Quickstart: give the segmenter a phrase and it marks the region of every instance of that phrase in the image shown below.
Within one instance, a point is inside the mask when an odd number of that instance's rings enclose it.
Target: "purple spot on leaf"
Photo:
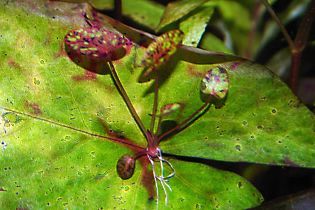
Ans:
[[[239,62],[234,62],[230,67],[231,70],[236,70],[237,68],[241,63]]]

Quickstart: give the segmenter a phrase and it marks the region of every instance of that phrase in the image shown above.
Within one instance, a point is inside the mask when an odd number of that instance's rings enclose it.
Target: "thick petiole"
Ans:
[[[154,97],[153,108],[151,117],[150,130],[151,134],[155,133],[154,132],[155,121],[158,105],[158,90],[159,92],[158,76],[157,76],[154,81]]]

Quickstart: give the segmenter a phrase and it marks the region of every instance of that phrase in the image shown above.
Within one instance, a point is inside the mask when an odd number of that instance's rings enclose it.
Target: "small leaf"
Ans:
[[[184,107],[183,106],[183,105],[179,103],[173,103],[171,104],[167,104],[162,107],[160,113],[161,116],[164,116],[176,111]]]
[[[139,80],[142,81],[143,79],[141,78],[146,78],[155,70],[161,65],[169,60],[171,56],[175,53],[178,47],[181,43],[184,35],[180,30],[172,30],[168,32],[167,32],[156,38],[156,40],[151,43],[146,50],[143,58],[141,62],[141,67],[142,65],[145,69],[143,74]]]
[[[180,24],[179,28],[184,32],[185,36],[182,43],[188,46],[197,46],[201,38],[202,37],[206,27],[213,13],[214,9],[212,5],[208,6],[203,5],[200,9],[195,10],[197,11],[196,12],[186,19],[180,22]]]
[[[168,4],[164,12],[163,16],[157,29],[158,32],[166,26],[178,20],[194,10],[209,0],[193,0],[195,1],[187,0],[181,0],[183,1],[179,1],[173,2]]]
[[[182,42],[183,37],[183,33],[179,30],[172,30],[170,31],[165,33],[160,36],[153,42],[149,45],[141,62],[142,66],[147,67],[152,67],[156,68],[160,65],[168,60],[172,54],[174,54],[178,45]]]
[[[208,96],[210,96],[218,100],[219,100],[223,99],[226,95],[228,91],[228,86],[229,84],[227,71],[224,68],[220,67],[217,67],[210,69],[205,75],[201,82],[200,87],[202,93]]]
[[[67,52],[70,59],[80,66],[88,70],[98,73],[102,73],[106,67],[106,62],[119,59],[123,57],[126,53],[126,48],[133,44],[127,38],[117,33],[104,29],[100,29],[96,27],[92,27],[90,28],[84,28],[73,30],[67,33],[64,40],[65,42],[65,48]]]

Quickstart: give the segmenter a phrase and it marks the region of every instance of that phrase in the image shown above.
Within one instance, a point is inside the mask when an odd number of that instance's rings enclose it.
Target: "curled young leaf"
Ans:
[[[127,155],[123,155],[118,161],[116,166],[116,170],[120,178],[124,180],[131,178],[134,173],[135,167],[135,159],[131,156]]]
[[[228,90],[229,83],[228,76],[226,69],[225,69],[221,67],[216,67],[211,69],[205,74],[205,75],[201,82],[200,87],[202,94],[211,99],[212,98],[219,100],[224,99],[227,94]]]
[[[80,66],[86,69],[96,73],[105,74],[104,69],[106,65],[106,62],[116,60],[122,58],[126,53],[127,47],[131,46],[132,42],[125,37],[115,32],[104,29],[100,29],[95,27],[89,28],[83,28],[75,30],[70,31],[64,38],[65,46],[66,51],[71,60]]]
[[[183,104],[177,103],[170,103],[172,104],[167,104],[162,107],[160,111],[160,115],[163,116],[167,115],[180,109],[183,107]]]

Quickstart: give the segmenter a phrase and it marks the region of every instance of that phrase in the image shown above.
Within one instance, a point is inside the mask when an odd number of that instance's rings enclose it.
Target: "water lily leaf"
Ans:
[[[0,193],[0,202],[3,209],[27,208],[31,209],[46,208],[77,208],[84,209],[93,207],[107,209],[122,208],[135,209],[156,208],[156,204],[153,200],[149,200],[148,192],[142,185],[141,164],[136,165],[135,173],[131,179],[122,181],[116,173],[115,166],[120,154],[128,152],[127,149],[111,142],[90,138],[78,133],[74,133],[62,128],[40,121],[23,118],[21,122],[16,124],[6,139],[8,146],[1,158],[1,177],[0,186],[4,189]],[[169,198],[167,206],[164,205],[164,193],[160,189],[159,209],[180,208],[215,207],[219,209],[234,208],[246,208],[262,202],[262,198],[255,188],[242,178],[232,173],[215,169],[201,164],[186,163],[182,161],[171,160],[173,165],[176,169],[176,176],[169,181],[173,192],[168,192]],[[27,138],[28,144],[25,143],[26,136],[32,136]]]
[[[116,172],[116,163],[123,154],[133,155],[135,149],[145,147],[146,143],[111,79],[109,75],[101,75],[87,72],[70,60],[64,49],[64,38],[70,31],[78,29],[78,25],[86,27],[81,5],[63,7],[64,17],[59,9],[57,19],[49,5],[59,5],[49,2],[44,5],[40,3],[35,8],[26,1],[23,5],[24,9],[18,8],[19,2],[0,3],[0,35],[1,45],[0,52],[2,59],[0,63],[1,75],[0,121],[1,135],[0,182],[0,206],[5,209],[27,208],[28,209],[51,208],[87,209],[113,209],[117,208],[134,209],[152,209],[157,207],[155,187],[150,178],[150,171],[144,170],[144,161],[137,161],[133,176],[127,180],[122,180]],[[159,209],[180,208],[247,208],[259,205],[262,201],[260,193],[245,179],[233,173],[219,170],[201,164],[169,159],[176,171],[175,175],[169,182],[173,192],[168,191],[168,205],[164,203],[165,194],[159,184]],[[144,124],[148,127],[150,120],[150,109],[153,99],[152,94],[144,97],[143,93],[149,88],[150,84],[140,84],[136,82],[141,73],[132,68],[137,52],[143,48],[133,48],[122,58],[113,62],[118,74]],[[115,135],[125,141],[117,143]],[[28,4],[30,9],[25,10]]]

